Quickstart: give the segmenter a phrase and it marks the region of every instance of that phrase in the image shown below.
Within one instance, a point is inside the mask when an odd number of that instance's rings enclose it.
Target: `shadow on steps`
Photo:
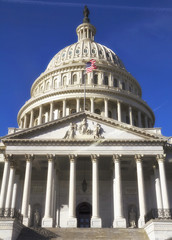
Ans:
[[[44,228],[30,228],[24,227],[21,232],[18,238],[16,239],[19,240],[49,240],[53,238],[58,238],[59,236],[57,234],[50,231]]]

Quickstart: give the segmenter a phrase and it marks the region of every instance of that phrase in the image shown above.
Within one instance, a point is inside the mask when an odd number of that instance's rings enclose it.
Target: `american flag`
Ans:
[[[92,72],[93,69],[97,69],[97,67],[95,63],[97,62],[93,59],[90,60],[90,61],[86,63],[86,71],[87,73]]]

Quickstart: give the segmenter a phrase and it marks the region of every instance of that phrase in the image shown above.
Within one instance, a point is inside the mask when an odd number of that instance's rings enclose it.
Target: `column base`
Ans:
[[[124,218],[118,218],[114,220],[113,223],[113,228],[126,228],[126,219]]]
[[[144,217],[140,217],[138,220],[138,228],[143,228],[145,224],[145,218]]]
[[[42,221],[42,227],[52,228],[53,226],[53,218],[43,218]]]
[[[31,218],[26,217],[28,218],[23,217],[23,223],[22,221],[23,225],[27,226],[25,227],[30,227],[30,222],[31,224],[30,219]]]
[[[172,220],[160,220],[156,219],[158,220],[151,220],[146,223],[144,227],[145,230],[150,240],[170,240],[172,235]]]
[[[102,228],[102,222],[101,218],[91,218],[91,228]]]
[[[77,228],[77,218],[69,218],[67,222],[67,227],[70,228]]]

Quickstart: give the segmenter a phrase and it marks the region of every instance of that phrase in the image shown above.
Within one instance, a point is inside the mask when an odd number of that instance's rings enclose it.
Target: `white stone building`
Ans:
[[[83,23],[76,28],[78,42],[64,48],[53,57],[45,71],[34,81],[31,90],[31,97],[20,110],[17,117],[19,128],[15,129],[9,128],[9,134],[1,138],[0,147],[1,190],[0,199],[0,233],[3,228],[3,221],[10,221],[21,214],[23,224],[27,226],[60,227],[126,228],[131,227],[145,228],[151,239],[166,239],[172,236],[171,210],[172,206],[172,148],[168,139],[161,134],[161,129],[154,127],[155,117],[153,111],[142,99],[142,91],[138,82],[126,69],[119,57],[110,49],[94,41],[96,29],[89,21],[87,9]],[[97,68],[86,74],[85,66],[90,59],[95,59]]]

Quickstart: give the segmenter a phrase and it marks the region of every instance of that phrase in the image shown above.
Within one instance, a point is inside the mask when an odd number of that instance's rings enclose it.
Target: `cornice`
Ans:
[[[113,119],[109,118],[103,117],[97,114],[89,112],[90,111],[84,111],[77,113],[63,117],[59,119],[46,123],[30,128],[25,129],[20,131],[3,137],[2,140],[5,139],[11,139],[15,137],[22,136],[26,133],[31,133],[35,131],[36,130],[40,130],[46,128],[55,124],[62,123],[66,121],[68,121],[72,122],[73,120],[74,119],[80,117],[89,117],[109,125],[112,126],[117,127],[124,130],[135,133],[136,134],[140,136],[143,136],[149,139],[151,138],[153,139],[162,140],[163,142],[167,142],[167,141],[166,137],[157,135],[158,134],[151,133],[141,128],[129,125],[130,124],[123,123]]]
[[[141,104],[151,113],[153,120],[154,121],[155,121],[155,117],[153,112],[152,110],[144,100],[138,96],[135,95],[127,91],[125,91],[119,88],[115,88],[107,86],[99,87],[101,86],[93,85],[87,86],[86,91],[87,92],[91,93],[95,93],[95,92],[107,94],[107,93],[114,94],[115,92],[116,96],[120,96],[127,98],[126,99],[126,100],[129,98]],[[19,121],[19,119],[23,111],[32,104],[44,99],[51,97],[51,96],[68,94],[69,93],[73,93],[84,92],[84,85],[78,85],[74,86],[71,86],[64,88],[59,89],[53,92],[47,93],[44,94],[35,98],[32,98],[28,101],[25,104],[20,110],[17,117],[17,121]],[[113,97],[112,97],[115,101],[115,96]]]
[[[134,139],[123,140],[115,139],[117,140],[112,139],[88,140],[82,140],[76,139],[78,140],[72,139],[73,140],[65,139],[4,139],[3,141],[6,146],[11,146],[9,145],[16,146],[63,146],[89,146],[95,143],[96,143],[96,146],[134,146],[163,146],[165,142],[165,141],[161,139],[141,140],[132,140]]]

